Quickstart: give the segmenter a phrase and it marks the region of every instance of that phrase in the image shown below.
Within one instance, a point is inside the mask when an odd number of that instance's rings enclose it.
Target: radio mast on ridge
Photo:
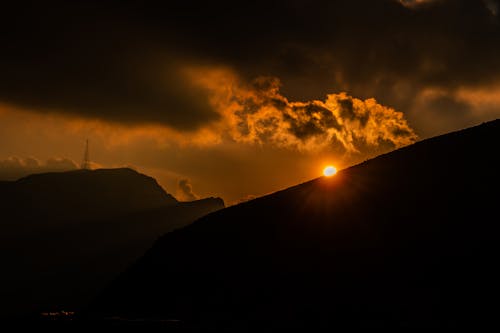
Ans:
[[[83,160],[81,165],[81,169],[85,170],[89,170],[91,169],[91,165],[89,153],[89,141],[87,138],[86,142],[84,154]]]

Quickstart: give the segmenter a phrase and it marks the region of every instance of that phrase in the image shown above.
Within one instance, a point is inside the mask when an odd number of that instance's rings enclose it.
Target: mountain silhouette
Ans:
[[[137,262],[108,287],[85,313],[92,318],[156,319],[160,318],[180,320],[187,327],[238,331],[268,328],[369,327],[453,327],[498,325],[500,291],[498,263],[500,256],[500,220],[498,216],[500,149],[500,121],[496,120],[479,126],[422,141],[341,171],[333,178],[319,178],[279,192],[212,213],[185,227],[165,235]]]
[[[97,169],[32,175],[15,181],[0,183],[0,206],[2,217],[0,225],[0,261],[2,268],[0,279],[0,317],[20,317],[38,313],[42,311],[71,310],[79,309],[95,296],[105,285],[150,248],[157,238],[165,233],[186,225],[206,214],[224,207],[222,199],[210,198],[189,202],[179,202],[160,187],[154,179],[130,169]]]
[[[16,210],[16,218],[47,217],[53,222],[61,221],[66,225],[68,220],[75,221],[85,220],[90,218],[110,216],[134,211],[151,209],[178,204],[177,200],[161,188],[154,179],[127,168],[119,169],[77,170],[67,172],[36,174],[25,177],[16,181],[0,183],[0,196],[3,207],[15,207],[19,205],[23,208]]]

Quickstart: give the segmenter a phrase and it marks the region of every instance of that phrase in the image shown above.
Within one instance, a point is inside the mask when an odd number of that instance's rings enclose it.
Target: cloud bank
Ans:
[[[78,165],[73,160],[66,158],[51,158],[44,162],[38,160],[30,157],[26,158],[10,157],[0,161],[0,180],[15,180],[28,175],[38,173],[68,171],[78,169]]]
[[[292,102],[280,93],[280,80],[273,77],[260,77],[247,84],[228,71],[201,71],[196,74],[202,78],[198,83],[212,91],[212,103],[221,115],[223,130],[216,128],[218,132],[223,133],[232,140],[243,143],[275,146],[276,147],[311,151],[324,150],[332,150],[343,153],[358,153],[375,147],[384,146],[391,148],[412,144],[418,137],[403,116],[403,113],[382,105],[372,98],[363,100],[350,96],[345,92],[328,94],[325,100],[314,100],[303,102]]]

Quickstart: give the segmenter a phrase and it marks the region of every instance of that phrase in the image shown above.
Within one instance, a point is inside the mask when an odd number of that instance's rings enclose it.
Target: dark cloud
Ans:
[[[193,129],[218,117],[209,106],[206,94],[192,85],[182,74],[182,59],[178,55],[174,56],[169,43],[162,44],[160,39],[152,40],[142,24],[131,19],[131,13],[117,3],[115,8],[109,4],[47,1],[23,4],[23,8],[3,9],[0,20],[2,52],[0,56],[0,71],[3,77],[0,83],[0,101],[41,111],[55,111],[131,124],[162,123],[183,130]]]
[[[499,8],[499,4],[498,1],[494,0],[483,0],[486,6],[491,13],[496,16],[498,13]]]
[[[0,161],[0,180],[15,180],[28,175],[38,173],[67,171],[77,169],[78,167],[76,163],[70,159],[64,158],[51,158],[43,163],[36,159],[30,157],[26,158],[10,157]]]
[[[456,0],[423,1],[413,0],[347,0],[277,1],[267,0],[246,2],[210,1],[196,3],[181,1],[156,2],[116,1],[63,1],[25,2],[15,8],[3,7],[0,19],[2,51],[0,55],[0,101],[41,110],[51,110],[127,123],[159,123],[183,130],[191,130],[217,119],[218,115],[212,107],[207,92],[193,84],[183,73],[182,68],[189,65],[228,66],[248,82],[259,76],[277,77],[284,83],[281,93],[291,101],[320,99],[328,94],[346,91],[350,95],[363,99],[374,97],[381,103],[405,112],[409,110],[423,89],[438,87],[452,92],[457,88],[487,86],[497,83],[500,72],[500,22],[497,14],[498,0]],[[311,124],[302,135],[314,132],[316,125]]]
[[[416,107],[420,110],[418,121],[424,122],[416,125],[425,126],[429,130],[448,132],[456,129],[456,127],[463,128],[474,122],[475,114],[476,111],[474,105],[473,105],[462,98],[458,98],[457,96],[451,96],[445,92],[441,92],[422,96],[416,103]]]
[[[178,188],[177,195],[179,200],[187,201],[191,201],[199,199],[198,195],[196,195],[193,191],[192,185],[188,179],[180,179],[178,183]]]

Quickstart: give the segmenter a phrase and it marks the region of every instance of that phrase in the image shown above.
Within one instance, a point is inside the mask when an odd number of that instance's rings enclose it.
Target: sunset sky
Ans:
[[[91,158],[96,167],[130,166],[157,179],[166,190],[184,201],[207,196],[220,196],[229,204],[271,192],[320,176],[324,167],[330,163],[339,169],[421,139],[474,125],[500,117],[500,3],[496,0],[413,0],[206,1],[198,3],[185,1],[29,1],[16,5],[2,5],[0,14],[0,180],[15,179],[33,172],[65,170],[78,167],[83,157],[85,139],[89,138]]]

